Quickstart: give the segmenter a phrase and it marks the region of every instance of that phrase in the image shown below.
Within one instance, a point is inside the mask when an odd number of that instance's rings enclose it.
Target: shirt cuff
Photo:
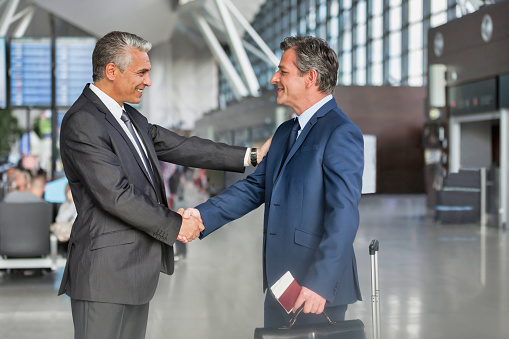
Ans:
[[[250,160],[250,156],[251,148],[247,148],[244,159],[244,166],[247,167],[251,165]]]

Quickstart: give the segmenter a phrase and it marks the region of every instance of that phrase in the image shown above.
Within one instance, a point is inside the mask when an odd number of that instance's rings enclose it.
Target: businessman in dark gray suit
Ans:
[[[185,138],[159,126],[150,124],[140,112],[125,103],[139,103],[144,89],[151,85],[149,74],[151,67],[148,55],[151,44],[138,36],[122,32],[111,32],[97,42],[92,57],[94,83],[86,86],[82,94],[65,115],[61,128],[60,148],[64,169],[70,185],[78,213],[70,236],[67,262],[58,295],[65,293],[70,297],[76,338],[135,339],[145,338],[149,303],[155,292],[160,271],[171,275],[174,269],[172,244],[179,238],[187,241],[195,239],[203,229],[203,224],[196,218],[185,219],[168,208],[159,160],[194,167],[242,172],[251,150],[213,142],[195,137]]]

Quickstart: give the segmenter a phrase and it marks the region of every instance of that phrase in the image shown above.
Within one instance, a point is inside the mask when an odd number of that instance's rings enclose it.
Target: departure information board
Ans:
[[[12,38],[10,45],[10,90],[11,106],[40,106],[47,107],[51,105],[51,38]]]
[[[3,109],[7,107],[7,91],[6,87],[7,83],[6,78],[6,57],[5,40],[4,38],[0,38],[0,109]]]
[[[92,82],[92,53],[96,42],[95,38],[60,37],[56,39],[56,95],[57,105],[61,107],[71,106],[74,102],[81,94],[86,84]]]

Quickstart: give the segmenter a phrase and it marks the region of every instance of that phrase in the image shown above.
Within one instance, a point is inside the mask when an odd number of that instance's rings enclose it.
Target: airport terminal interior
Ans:
[[[373,298],[380,301],[380,339],[509,338],[509,240],[507,232],[509,204],[509,0],[146,0],[0,0],[0,339],[72,338],[74,334],[70,298],[57,295],[67,258],[67,246],[73,219],[62,220],[60,211],[73,206],[60,154],[61,121],[86,84],[92,82],[91,54],[98,39],[114,29],[134,33],[150,41],[151,86],[143,91],[142,102],[134,106],[151,122],[186,136],[196,136],[239,146],[260,147],[294,112],[288,107],[277,104],[275,86],[270,82],[282,55],[279,44],[286,36],[311,35],[326,40],[339,57],[338,80],[333,96],[346,115],[360,128],[364,138],[364,166],[362,193],[359,204],[360,224],[354,243],[362,300],[348,306],[346,319],[360,319],[364,322],[366,338],[373,338]],[[150,306],[146,339],[252,338],[255,328],[263,326],[262,250],[264,209],[263,205],[206,238],[175,246],[175,274],[161,276]],[[188,168],[168,163],[161,163],[168,201],[173,210],[195,206],[255,171],[249,166],[244,174]],[[3,201],[6,196],[22,187],[45,202],[26,211],[26,205]],[[378,262],[379,298],[372,296],[369,244],[375,239],[379,241]]]

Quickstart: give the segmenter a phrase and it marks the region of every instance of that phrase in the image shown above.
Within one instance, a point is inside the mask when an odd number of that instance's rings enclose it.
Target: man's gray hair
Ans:
[[[129,67],[132,61],[131,50],[133,48],[146,52],[150,51],[152,44],[137,35],[125,32],[114,31],[107,34],[97,41],[92,55],[93,75],[93,81],[95,82],[105,78],[105,68],[108,63],[112,62],[119,68],[122,73]]]
[[[339,65],[338,59],[336,54],[326,41],[320,38],[308,36],[297,36],[295,37],[286,37],[280,45],[281,50],[286,51],[293,48],[296,53],[296,64],[301,76],[307,73],[312,69],[315,69],[317,73],[317,83],[320,92],[329,94],[333,93],[337,82],[337,76]]]

